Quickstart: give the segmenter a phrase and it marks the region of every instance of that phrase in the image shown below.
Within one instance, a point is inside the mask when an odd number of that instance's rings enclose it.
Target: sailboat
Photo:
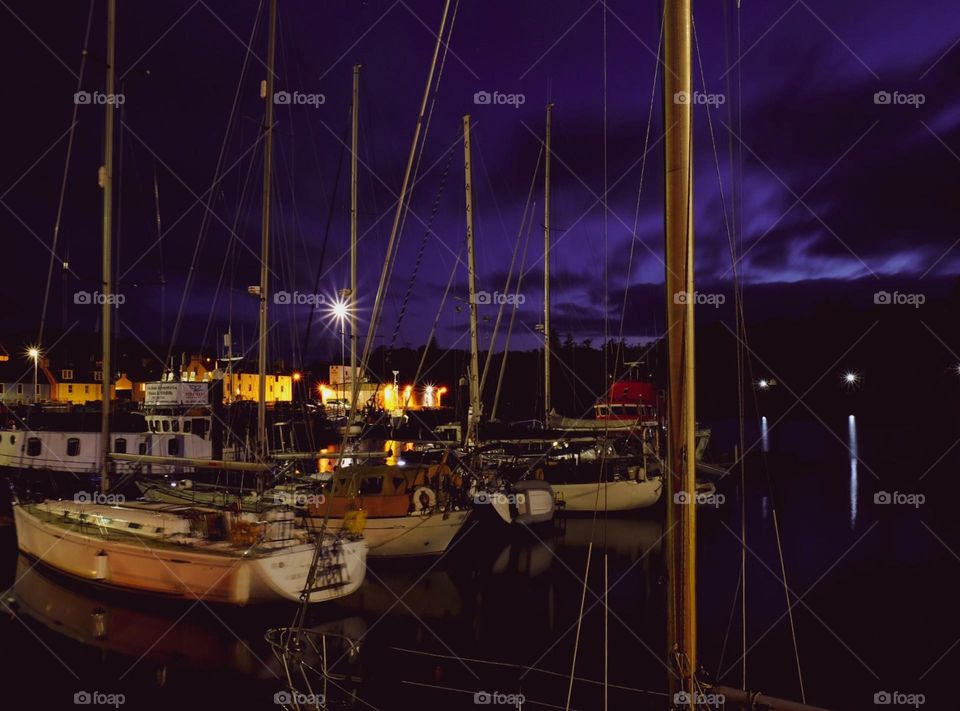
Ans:
[[[236,605],[277,600],[320,602],[351,594],[362,582],[366,569],[367,544],[359,537],[312,531],[297,523],[292,508],[283,505],[259,513],[237,512],[211,508],[125,501],[122,495],[111,493],[110,406],[112,299],[105,298],[102,315],[102,349],[104,380],[101,414],[100,493],[75,496],[73,501],[14,502],[13,514],[20,551],[56,570],[81,579],[121,589],[190,600],[203,600]],[[261,276],[260,431],[260,448],[265,449],[265,399],[267,248],[269,237],[270,160],[273,128],[273,70],[275,54],[276,2],[270,4],[269,63],[264,96],[266,100],[263,244]],[[103,194],[103,293],[107,298],[112,292],[112,205],[114,105],[106,105],[104,163],[99,175]],[[113,94],[115,80],[116,0],[107,1],[107,66],[106,93]]]

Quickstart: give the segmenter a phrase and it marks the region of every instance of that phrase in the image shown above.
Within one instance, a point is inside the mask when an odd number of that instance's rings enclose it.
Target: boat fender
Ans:
[[[415,489],[412,496],[414,511],[418,512],[434,508],[436,504],[436,495],[434,491],[428,487],[422,486]]]

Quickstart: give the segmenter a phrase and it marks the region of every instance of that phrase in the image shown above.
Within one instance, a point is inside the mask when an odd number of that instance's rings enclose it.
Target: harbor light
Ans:
[[[33,362],[33,402],[36,403],[39,399],[38,376],[38,365],[40,354],[40,349],[36,346],[30,346],[27,351],[27,355]]]
[[[860,373],[853,371],[845,371],[841,377],[841,382],[843,386],[849,389],[853,389],[859,387],[862,379]]]
[[[293,372],[292,377],[293,381],[296,382],[300,380],[302,376],[300,372]]]
[[[331,306],[332,315],[342,323],[346,318],[348,309],[348,305],[346,301],[338,297]]]

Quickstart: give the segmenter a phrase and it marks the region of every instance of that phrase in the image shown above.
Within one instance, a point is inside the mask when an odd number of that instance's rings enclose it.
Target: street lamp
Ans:
[[[339,321],[341,341],[341,363],[340,370],[341,374],[340,391],[340,398],[343,399],[345,395],[345,323],[348,313],[349,307],[347,299],[349,294],[349,289],[344,289],[339,292],[337,297],[331,305],[331,315]]]
[[[33,400],[35,404],[38,400],[38,363],[40,355],[39,347],[33,346],[28,349],[27,354],[28,357],[33,360],[34,371],[33,378],[34,391]]]

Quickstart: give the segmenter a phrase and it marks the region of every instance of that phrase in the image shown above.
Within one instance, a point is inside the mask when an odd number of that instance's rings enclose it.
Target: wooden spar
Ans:
[[[240,462],[210,459],[200,459],[151,455],[125,454],[111,453],[108,458],[115,461],[127,461],[141,464],[176,465],[207,469],[266,472],[271,468],[268,464],[259,462]]]
[[[708,688],[708,693],[724,696],[724,705],[733,704],[746,709],[767,709],[771,711],[828,711],[822,708],[769,696],[758,692],[751,692],[727,687],[716,686]]]
[[[109,491],[110,476],[108,455],[110,451],[110,423],[112,367],[111,349],[112,345],[113,291],[112,264],[112,202],[114,158],[113,154],[114,132],[114,113],[118,104],[113,99],[115,91],[116,0],[107,0],[107,49],[105,123],[104,162],[99,175],[103,196],[102,237],[102,282],[101,293],[102,303],[101,422],[100,452],[101,478],[101,491]]]
[[[277,8],[277,0],[271,0],[269,14],[267,73],[263,93],[266,105],[265,122],[262,223],[261,228],[260,278],[259,293],[258,384],[258,451],[261,461],[265,459],[268,453],[266,429],[266,380],[268,315],[267,308],[269,274],[269,240],[273,139],[274,107],[274,78]]]
[[[554,105],[550,103],[546,108],[545,149],[544,223],[544,388],[544,405],[545,409],[544,426],[548,425],[551,408],[551,381],[550,372],[551,350],[550,317],[550,250],[551,246],[550,223],[550,176],[551,156],[552,110]]]
[[[691,0],[666,0],[664,10],[664,111],[666,131],[665,144],[665,207],[667,334],[669,369],[666,487],[667,501],[668,637],[669,686],[671,695],[684,690],[691,695],[696,693],[697,639],[695,555],[696,551],[695,459],[694,362],[694,297],[692,179],[692,121]]]
[[[465,437],[465,443],[473,442],[476,434],[476,427],[481,414],[481,407],[479,391],[478,321],[476,291],[472,191],[472,176],[470,130],[470,116],[466,115],[462,118],[464,142],[464,157],[466,221],[466,236],[468,259],[469,314],[470,326],[470,357],[469,374],[470,406]]]
[[[351,152],[350,237],[351,241],[350,264],[350,293],[347,305],[350,324],[350,370],[351,384],[358,379],[357,366],[358,333],[357,324],[357,284],[358,262],[357,258],[358,230],[358,145],[359,123],[359,85],[361,66],[358,62],[353,68],[353,91],[351,113]],[[347,422],[348,426],[354,423],[355,407],[354,398],[351,396]]]

